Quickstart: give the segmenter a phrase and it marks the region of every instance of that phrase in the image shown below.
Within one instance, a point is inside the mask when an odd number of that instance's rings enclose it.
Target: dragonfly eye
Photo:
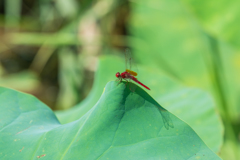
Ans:
[[[120,73],[118,71],[116,74],[117,79],[118,78],[120,77]]]

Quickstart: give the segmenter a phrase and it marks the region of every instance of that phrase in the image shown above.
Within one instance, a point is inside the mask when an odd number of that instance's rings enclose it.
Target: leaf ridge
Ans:
[[[124,107],[124,112],[121,118],[119,123],[118,124],[117,128],[116,128],[114,136],[112,140],[112,142],[108,149],[107,149],[96,159],[98,160],[111,148],[113,147],[113,142],[116,136],[116,134],[121,122],[122,122],[122,120],[125,114],[126,108],[125,104]]]

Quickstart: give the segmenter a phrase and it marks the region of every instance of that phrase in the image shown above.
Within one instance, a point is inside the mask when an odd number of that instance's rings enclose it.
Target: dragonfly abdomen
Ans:
[[[137,78],[133,77],[132,76],[132,80],[139,84],[145,88],[149,90],[151,89],[149,88],[145,85],[144,84],[137,80]]]

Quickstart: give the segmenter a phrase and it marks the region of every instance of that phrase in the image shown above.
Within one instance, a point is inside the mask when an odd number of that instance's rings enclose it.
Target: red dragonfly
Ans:
[[[121,75],[119,71],[118,73],[117,71],[116,76],[120,81],[119,84],[122,80],[123,79],[127,81],[127,82],[131,80],[132,80],[139,84],[145,88],[149,90],[151,89],[136,79],[138,78],[134,77],[137,76],[137,73],[131,70],[131,65],[132,57],[130,52],[129,49],[126,49],[125,54],[126,64],[126,68],[125,72],[122,72]]]

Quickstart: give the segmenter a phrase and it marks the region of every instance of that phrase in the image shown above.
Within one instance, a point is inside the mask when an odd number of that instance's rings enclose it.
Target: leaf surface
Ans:
[[[96,105],[79,119],[70,123],[61,125],[52,111],[46,106],[35,98],[31,96],[15,91],[3,88],[0,89],[1,112],[0,131],[1,142],[0,147],[0,159],[36,159],[40,158],[53,159],[127,159],[157,159],[161,158],[176,159],[193,159],[197,158],[208,159],[220,159],[215,153],[210,150],[193,130],[184,122],[163,108],[155,101],[141,88],[137,87],[135,92],[130,92],[128,84],[122,83],[116,86],[117,82],[109,82],[106,87],[104,92]]]

